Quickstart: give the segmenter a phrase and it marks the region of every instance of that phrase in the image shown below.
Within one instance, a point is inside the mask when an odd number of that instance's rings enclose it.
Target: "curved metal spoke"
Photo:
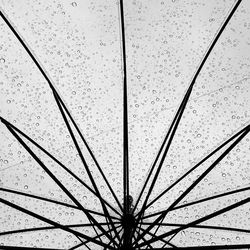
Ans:
[[[248,203],[249,201],[250,203],[250,198],[246,198],[248,199],[245,199],[232,205],[226,207],[208,215],[194,221],[180,227],[181,228],[174,229],[168,232],[157,236],[153,239],[152,239],[147,242],[152,243],[157,241],[160,239],[162,239],[175,234],[183,230],[206,221],[217,216],[233,209]],[[140,247],[144,246],[143,242],[142,244],[137,245]],[[146,231],[144,233],[145,235],[148,231],[148,229],[147,228]]]
[[[30,142],[38,148],[53,160],[62,168],[73,177],[80,183],[85,187],[92,193],[97,197],[100,199],[102,199],[105,204],[116,213],[116,214],[121,215],[118,211],[111,206],[108,202],[101,197],[98,197],[98,196],[94,190],[93,190],[84,182],[75,174],[63,164],[51,154],[42,147],[31,138],[15,126],[6,120],[4,118],[0,117],[1,122],[5,124],[7,128],[10,127],[16,131],[20,134]]]
[[[24,233],[29,232],[41,231],[48,230],[55,230],[59,228],[52,226],[48,226],[44,227],[30,228],[14,230],[2,232],[0,232],[0,236],[12,234]],[[80,227],[90,227],[94,226],[90,223],[85,223],[83,224],[72,224],[64,225],[64,226],[69,228]],[[107,223],[98,223],[101,225],[107,225]],[[115,222],[114,224],[120,224],[119,222]]]
[[[180,205],[173,207],[170,211],[176,210],[186,207],[194,205],[211,200],[220,198],[226,196],[234,194],[243,192],[249,190],[250,190],[250,187],[245,187],[247,188],[243,188],[235,190],[234,190],[219,194],[208,197],[194,201]]]
[[[71,204],[70,204],[56,200],[44,197],[43,197],[29,193],[22,192],[20,191],[7,188],[0,188],[0,191],[12,193],[35,199],[44,201],[60,205],[67,207],[72,208],[79,210],[81,210],[78,206]],[[90,213],[95,214],[99,216],[105,217],[106,216],[102,213],[95,211],[87,209],[85,210],[89,212]],[[112,219],[116,220],[120,220],[121,219],[111,216]]]
[[[54,94],[55,92],[60,101],[65,109],[71,120],[76,129],[84,143],[87,149],[95,163],[97,167],[105,181],[105,182],[110,190],[116,201],[119,207],[122,208],[120,203],[112,188],[103,172],[92,151],[87,143],[75,121],[63,102],[60,97],[52,83],[52,81],[49,77],[45,70],[36,58],[34,54],[29,48],[28,46],[15,29],[6,16],[3,12],[3,11],[0,7],[0,15],[4,21],[18,40],[21,44],[30,57],[37,67],[40,72],[43,76],[49,85],[49,86]]]
[[[189,228],[198,228],[207,229],[222,230],[235,232],[250,233],[250,230],[246,229],[235,228],[227,227],[215,226],[199,225],[192,225],[194,226],[189,226]],[[174,226],[178,227],[182,227],[186,225],[185,224],[173,223],[159,223],[160,226],[172,227]],[[145,222],[141,224],[144,225],[151,225],[151,223],[149,223]]]
[[[245,249],[250,248],[250,244],[236,244],[232,245],[219,245],[205,246],[201,246],[185,247],[178,247],[178,249],[195,250],[204,249],[209,250],[211,249],[216,250],[223,249],[227,250],[232,249]],[[170,248],[156,248],[153,250],[157,250],[168,249]]]
[[[162,239],[158,240],[172,247],[172,248],[176,248],[178,247],[173,244],[169,242],[164,239]],[[146,233],[151,236],[152,236],[153,239],[155,236],[153,233],[149,232]],[[141,228],[139,229],[142,231],[147,231],[145,229]],[[147,223],[143,223],[143,225],[147,225]]]
[[[201,160],[194,166],[185,173],[179,178],[175,181],[167,188],[162,192],[159,195],[146,205],[145,210],[149,207],[151,206],[164,195],[174,187],[181,181],[185,178],[202,164],[207,160],[214,155],[220,150],[236,138],[240,133],[248,127],[245,127],[233,135],[228,139],[211,152]],[[138,217],[139,213],[138,214],[137,212],[136,217]]]
[[[14,130],[11,126],[6,125],[8,129],[18,141],[28,152],[34,159],[42,168],[53,180],[64,192],[85,214],[91,223],[93,222],[93,227],[95,226],[100,229],[103,233],[105,233],[107,237],[111,239],[111,238],[99,224],[95,219],[82,205],[71,193],[46,166],[44,164],[36,155],[25,143],[21,138]]]
[[[120,5],[119,3],[120,9],[121,31],[122,54],[123,70],[123,189],[124,193],[123,197],[124,201],[124,212],[127,214],[129,211],[128,205],[129,187],[129,162],[128,141],[128,106],[127,85],[127,75],[126,54],[126,47],[125,30],[124,15],[123,0],[120,0]]]
[[[69,250],[73,250],[78,248],[84,245],[87,246],[86,244],[90,242],[89,240],[84,241],[86,242],[82,242],[68,249]],[[96,239],[105,235],[102,233],[92,238]],[[110,241],[104,249],[108,249],[110,248],[106,248],[113,242]],[[109,229],[111,230],[108,230],[108,233],[113,231],[113,229]],[[120,228],[122,226],[117,226],[116,229]],[[117,232],[120,233],[122,229],[121,229]]]
[[[1,249],[2,250],[34,250],[34,248],[35,247],[26,247],[12,246],[8,246],[0,245]],[[69,249],[54,248],[42,248],[36,247],[35,249],[38,250],[67,250]]]
[[[247,187],[239,189],[230,191],[223,193],[208,197],[194,201],[177,206],[176,206],[172,208],[168,210],[170,211],[177,210],[182,208],[194,205],[211,200],[226,196],[237,193],[243,192],[249,190],[250,190],[250,187]],[[146,215],[141,218],[146,219],[147,219],[155,216],[163,214],[166,210],[167,209],[160,211]]]
[[[63,114],[62,103],[59,101],[61,100],[54,87],[51,80],[49,78],[45,71],[39,63],[38,61],[25,43],[21,38],[9,21],[2,12],[0,10],[0,14],[2,18],[22,45],[28,54],[29,54],[33,61],[35,63],[39,70],[45,78],[52,90],[56,101],[57,103],[64,120],[67,126],[69,132],[77,150],[89,177],[99,199],[101,203],[104,212],[107,218],[110,222],[112,226],[116,233],[116,236],[119,240],[119,236],[116,231],[114,225],[107,209],[102,199],[96,184],[85,160],[83,156],[79,146],[72,131],[70,126],[64,113]],[[80,132],[82,138],[90,153],[95,162],[97,162],[92,152],[88,146],[81,133]],[[101,227],[97,226],[101,231],[102,231]],[[76,126],[75,122],[72,123]],[[104,180],[108,183],[106,179]],[[108,238],[111,237],[107,235]],[[101,170],[98,167],[99,171]],[[111,187],[109,184],[107,185]],[[103,172],[102,173],[104,176]]]
[[[204,58],[202,59],[201,63],[196,71],[194,76],[189,87],[179,108],[170,127],[158,154],[154,163],[156,164],[157,160],[158,160],[157,157],[160,156],[161,152],[164,148],[164,144],[167,143],[159,164],[152,182],[144,202],[141,210],[138,214],[138,219],[137,217],[136,225],[138,225],[140,218],[145,210],[149,197],[152,191],[158,177],[166,156],[174,136],[179,124],[181,118],[186,106],[188,100],[191,94],[192,90],[193,87],[199,74],[203,67],[207,59],[212,51],[218,40],[231,18],[241,2],[241,0],[238,0],[234,6],[228,17],[226,19],[219,31],[215,37],[212,43],[205,54]],[[153,225],[149,227],[148,231],[153,227],[155,226]],[[158,222],[162,219],[161,218],[159,220],[154,222]],[[140,235],[139,240],[141,236]],[[168,139],[168,144],[167,142]]]
[[[99,199],[105,215],[109,221],[116,234],[116,237],[120,240],[119,234],[117,232],[111,218],[109,213],[104,202],[102,200],[100,192],[95,181],[87,163],[83,155],[79,145],[78,143],[71,127],[65,113],[64,112],[62,104],[60,101],[59,94],[58,96],[57,92],[53,91],[53,93],[59,109],[62,115],[64,121],[70,134],[78,153],[84,166],[89,178],[90,179],[92,184]],[[104,231],[103,228],[97,226],[103,233],[105,233],[105,229]],[[113,237],[107,234],[105,235],[111,240],[112,238]],[[92,221],[95,223],[97,222]],[[116,243],[115,243],[116,245],[118,244]]]
[[[195,73],[190,85],[187,91],[177,112],[173,120],[165,138],[162,144],[154,162],[147,179],[146,182],[147,183],[152,172],[159,158],[168,139],[169,137],[169,141],[167,145],[163,154],[156,173],[153,181],[150,188],[141,210],[136,216],[140,217],[142,212],[147,208],[152,205],[155,201],[159,199],[160,198],[156,198],[154,201],[147,205],[146,203],[147,203],[149,196],[152,191],[154,185],[161,169],[163,163],[169,147],[170,147],[171,142],[177,128],[183,112],[184,112],[185,107],[197,78],[201,71],[206,61],[213,49],[228,23],[239,6],[242,0],[238,0],[235,4],[230,13],[222,25],[205,54],[198,68]],[[139,199],[138,199],[136,204],[136,206],[139,201]],[[140,199],[141,195],[140,193],[139,197]],[[161,197],[164,194],[160,194]],[[145,187],[143,187],[144,191]]]
[[[40,215],[26,209],[22,207],[12,203],[4,199],[0,198],[0,202],[8,206],[20,211],[42,221],[51,225],[53,225],[53,226],[68,232],[71,233],[77,237],[79,237],[90,241],[100,246],[102,246],[106,247],[108,245],[104,243],[99,241],[91,237],[77,231],[73,230],[68,227],[64,225],[62,225],[56,222],[46,218]],[[114,249],[113,247],[109,246],[110,249]],[[106,232],[105,233],[106,235]]]
[[[233,148],[249,133],[250,129],[250,125],[248,125],[238,133],[237,132],[238,137],[219,157],[215,160],[213,164],[202,173],[179,197],[170,205],[168,209],[167,209],[147,228],[147,231],[150,231],[155,225],[155,223],[157,223],[163,219],[172,208],[180,202],[201,180],[203,180],[206,175],[214,169],[217,165]]]

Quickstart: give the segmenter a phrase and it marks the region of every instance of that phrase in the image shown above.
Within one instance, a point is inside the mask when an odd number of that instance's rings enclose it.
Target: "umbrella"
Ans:
[[[194,249],[250,249],[249,226],[249,129],[249,67],[247,51],[249,44],[249,16],[250,6],[248,1],[149,1],[84,1],[70,2],[64,1],[23,1],[1,2],[1,159],[0,200],[1,218],[0,249],[166,249],[171,248]]]

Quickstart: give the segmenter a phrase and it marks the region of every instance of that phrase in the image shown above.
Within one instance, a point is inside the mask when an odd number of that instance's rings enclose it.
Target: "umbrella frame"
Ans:
[[[250,202],[250,198],[247,198],[233,204],[187,224],[178,224],[162,223],[169,212],[178,209],[221,197],[250,190],[250,187],[247,187],[195,201],[182,205],[178,205],[182,199],[190,193],[198,183],[204,179],[206,175],[214,169],[218,164],[250,131],[250,125],[247,125],[214,150],[150,202],[148,202],[158,178],[172,141],[176,132],[197,78],[214,47],[242,1],[240,0],[236,1],[230,13],[219,30],[205,54],[190,84],[170,126],[140,193],[134,205],[132,203],[129,188],[128,111],[126,44],[124,12],[123,0],[120,0],[120,18],[122,51],[123,75],[123,199],[124,201],[122,205],[108,181],[97,160],[88,144],[66,106],[53,85],[51,80],[48,75],[24,41],[6,16],[2,10],[0,13],[1,17],[33,61],[49,85],[60,112],[91,182],[93,189],[84,182],[57,159],[26,134],[2,117],[0,117],[1,121],[9,131],[41,167],[68,196],[74,204],[73,205],[50,199],[5,188],[0,188],[0,191],[12,193],[69,207],[80,210],[87,216],[89,223],[84,224],[66,225],[62,225],[58,223],[10,202],[4,199],[0,198],[0,202],[6,205],[47,223],[52,226],[3,232],[0,232],[0,236],[10,234],[25,232],[58,228],[73,234],[82,242],[71,248],[72,250],[84,245],[89,249],[87,243],[91,242],[108,249],[140,249],[143,247],[154,249],[151,244],[159,241],[164,243],[162,250],[166,246],[173,248],[188,249],[236,249],[250,248],[250,244],[184,247],[177,247],[170,241],[181,231],[188,228],[205,228],[250,233],[250,230],[235,228],[208,226],[203,226],[199,224],[226,212]],[[96,212],[85,208],[81,204],[37,156],[25,142],[21,137],[22,136],[46,154],[99,199],[103,213]],[[151,214],[145,214],[147,209],[189,174],[197,168],[204,162],[229,143],[232,143],[181,195],[165,210]],[[87,163],[71,127],[70,122],[72,123],[91,156],[115,200],[120,211],[115,208],[107,201],[102,197]],[[72,229],[79,226],[92,227],[96,234],[94,238]],[[135,212],[140,200],[151,177],[153,178],[141,209],[137,214]],[[157,232],[160,226],[177,226],[177,228],[157,236]],[[28,247],[6,246],[1,246],[1,249],[34,249]],[[106,223],[100,223],[94,218],[94,214],[105,217]],[[152,223],[144,222],[145,219],[158,216]],[[110,241],[107,245],[102,239],[103,235]],[[111,209],[117,216],[112,216],[108,209]],[[147,240],[145,236],[151,236],[151,240]],[[104,229],[104,225],[108,226],[108,231]],[[142,225],[147,225],[147,229],[143,229]],[[154,234],[150,231],[155,228]],[[164,239],[168,237],[168,241]],[[156,168],[154,176],[153,173]]]

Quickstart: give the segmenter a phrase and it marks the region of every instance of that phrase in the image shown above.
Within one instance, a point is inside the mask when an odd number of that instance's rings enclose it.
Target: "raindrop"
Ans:
[[[76,2],[72,2],[71,4],[74,8],[75,6],[76,8],[77,4]]]
[[[0,61],[0,63],[5,63],[5,59],[3,58],[1,58]]]

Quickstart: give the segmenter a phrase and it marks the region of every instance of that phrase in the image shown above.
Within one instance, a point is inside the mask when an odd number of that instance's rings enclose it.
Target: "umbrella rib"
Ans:
[[[57,184],[68,196],[76,205],[80,207],[82,211],[83,211],[90,221],[94,222],[97,227],[104,233],[105,233],[108,238],[110,238],[110,237],[105,231],[94,218],[91,214],[87,212],[87,211],[81,204],[67,189],[54,175],[44,164],[36,155],[24,142],[17,134],[10,125],[6,125],[7,128],[18,141],[29,153],[43,169]]]
[[[20,195],[22,195],[28,197],[34,198],[40,200],[42,200],[53,203],[68,207],[73,208],[78,210],[82,210],[79,207],[74,205],[58,201],[59,200],[54,200],[47,198],[39,196],[33,194],[25,193],[15,190],[4,188],[0,188],[0,191],[8,192],[13,193]],[[105,215],[99,212],[87,209],[85,210],[88,211],[90,213],[105,217]],[[111,218],[116,219],[114,220],[119,220],[118,218],[111,216]],[[120,222],[114,222],[114,224],[118,223]]]
[[[65,107],[57,92],[53,90],[53,93],[58,106],[61,114],[69,132],[76,148],[78,153],[85,168],[93,186],[99,199],[105,215],[107,223],[109,220],[110,224],[108,224],[108,228],[110,229],[110,225],[112,226],[112,228],[113,228],[117,238],[120,240],[119,234],[117,232],[109,213],[101,197],[101,195],[93,177],[86,161],[82,153],[79,145],[71,128],[68,120],[63,110],[64,109],[65,111]],[[112,237],[112,235],[110,235],[110,240]],[[97,231],[96,234],[98,235]]]
[[[176,201],[173,202],[170,206],[165,212],[165,213],[172,210],[175,206],[177,204],[190,192],[191,192],[198,183],[205,178],[206,175],[214,169],[217,165],[232,149],[248,134],[250,130],[250,125],[248,125],[244,130],[243,128],[243,133],[221,154],[211,165],[211,166],[198,177],[179,197]]]
[[[118,232],[119,235],[123,229],[122,227]],[[111,241],[108,243],[109,246],[112,242]],[[122,241],[122,237],[120,241],[121,242]],[[104,250],[108,249],[106,248],[104,248]],[[119,227],[121,227],[120,225]],[[117,226],[117,228],[118,228],[118,227]],[[118,248],[119,250],[119,247]]]
[[[221,154],[207,170],[203,172],[203,174],[198,177],[177,200],[170,205],[170,207],[163,212],[146,230],[146,232],[152,229],[155,225],[155,223],[158,223],[162,218],[166,218],[165,217],[169,211],[183,199],[199,182],[211,171],[212,171],[215,166],[232,150],[249,132],[250,130],[250,125],[248,125],[239,132],[238,134],[241,134],[225,151]]]
[[[185,247],[178,247],[178,249],[193,250],[205,249],[207,250],[212,249],[216,250],[221,249],[229,250],[227,249],[243,249],[250,248],[250,244],[236,244],[234,245],[215,245],[201,246]],[[169,250],[169,248],[154,248],[154,250],[160,250],[164,249]]]
[[[231,231],[246,233],[250,233],[250,230],[244,229],[235,228],[225,227],[214,226],[200,225],[192,225],[194,226],[190,226],[190,228],[196,228],[213,229],[220,230]],[[175,226],[180,227],[185,226],[185,224],[169,223],[160,223],[160,226]],[[150,222],[146,223],[146,222],[141,224],[145,225],[149,225],[151,224]]]
[[[29,55],[41,73],[46,80],[49,84],[52,88],[53,86],[50,79],[49,79],[47,75],[35,57],[23,40],[11,24],[3,12],[1,8],[0,9],[0,15],[4,21],[13,33],[18,40]]]
[[[78,248],[84,245],[86,246],[84,247],[86,247],[90,250],[91,250],[87,245],[87,243],[90,243],[88,241],[82,242],[66,250],[73,250]],[[94,237],[96,238],[99,236]]]
[[[94,190],[93,190],[84,182],[76,175],[63,164],[57,159],[42,147],[27,135],[12,124],[8,122],[8,121],[1,117],[0,116],[0,120],[7,126],[9,126],[11,127],[28,140],[52,159],[58,164],[66,171],[72,176],[85,187],[92,193],[99,198]],[[120,215],[120,213],[115,209],[105,200],[101,197],[101,198],[105,204],[111,208],[116,214]]]
[[[137,227],[138,227],[140,233],[141,227],[142,229],[143,222],[144,216],[143,218],[144,214],[145,213],[143,213],[141,218],[139,222]],[[139,238],[137,237],[141,234],[138,233],[136,238]]]
[[[144,230],[140,228],[136,228],[135,232],[137,232],[138,236],[140,234],[140,230]],[[147,243],[147,241],[143,236],[142,240],[146,243]],[[151,249],[153,249],[151,245],[149,244],[146,246],[149,247]],[[133,235],[134,241],[136,241],[136,239],[135,235]],[[136,245],[135,247],[137,247]]]
[[[78,209],[76,210],[81,210],[78,206],[62,202],[57,200],[53,200],[48,198],[43,197],[28,193],[26,193],[19,191],[6,188],[0,188],[0,191],[12,193],[24,196],[31,198],[37,199],[38,200],[42,200],[48,202],[53,203],[64,206],[71,208]],[[105,216],[104,214],[94,211],[87,209],[86,210],[90,213],[96,214],[101,216]],[[112,217],[110,218],[117,219],[116,217]]]
[[[250,187],[247,187],[245,188],[234,190],[224,193],[219,194],[209,197],[198,200],[188,203],[183,204],[178,206],[173,207],[170,211],[171,211],[185,207],[194,205],[200,203],[213,199],[215,199],[226,196],[237,193],[242,192],[249,190],[250,190]]]
[[[164,216],[159,223],[152,236],[151,237],[151,238],[155,237],[155,236],[157,233],[160,227],[160,226],[164,219]],[[163,244],[163,247],[166,246],[167,243],[166,242],[164,246]],[[167,241],[170,242],[170,240]],[[171,237],[171,239],[172,239],[172,238]]]
[[[4,14],[2,10],[1,9],[0,14],[1,16],[7,25],[11,30],[15,36],[19,41],[27,53],[28,53],[32,60],[35,64],[49,85],[54,94],[55,93],[56,93],[61,102],[70,118],[81,138],[94,161],[102,175],[112,194],[120,207],[121,207],[121,205],[113,190],[106,177],[101,169],[99,164],[96,159],[96,158],[93,153],[79,129],[70,113],[67,109],[65,104],[63,103],[51,81],[43,68],[35,57],[34,55],[23,40],[7,18]]]
[[[167,139],[170,134],[170,137],[164,152],[162,156],[161,160],[157,169],[155,175],[151,184],[148,192],[144,202],[141,210],[138,214],[138,217],[136,221],[136,224],[137,226],[143,213],[144,211],[145,213],[145,208],[147,204],[150,194],[151,194],[158,177],[163,164],[169,148],[173,139],[180,121],[189,97],[192,91],[192,90],[194,83],[193,81],[192,83],[189,87],[182,102],[170,127],[168,131],[167,135],[165,139]],[[140,235],[139,238],[141,237]]]
[[[86,235],[77,231],[71,229],[64,225],[62,225],[56,222],[46,218],[40,215],[26,209],[13,203],[1,198],[0,197],[0,202],[19,211],[29,215],[33,217],[49,224],[61,229],[70,233],[71,233],[77,237],[80,237],[84,239],[89,240],[97,245],[106,247],[107,245],[104,243],[100,242],[96,240],[92,237]],[[115,249],[111,247],[110,247],[110,249]]]
[[[151,243],[155,242],[161,239],[177,233],[183,230],[191,227],[195,225],[206,221],[219,215],[229,211],[240,206],[242,206],[247,203],[250,202],[250,198],[247,198],[224,208],[212,213],[201,218],[191,222],[187,224],[180,227],[181,228],[174,229],[168,232],[155,237],[155,239],[151,239],[147,242]],[[142,244],[137,245],[140,247],[144,246],[145,244],[142,243]],[[148,230],[147,228],[146,231]]]
[[[51,80],[49,78],[45,71],[40,64],[31,51],[25,43],[18,33],[14,28],[9,21],[5,16],[3,12],[0,7],[0,15],[4,21],[11,30],[15,36],[29,55],[43,76],[48,83],[53,93],[56,93],[61,102],[70,118],[80,136],[84,143],[86,147],[98,168],[101,173],[101,174],[110,190],[115,199],[118,204],[118,205],[121,209],[122,207],[119,201],[112,188],[102,170],[93,153],[79,129],[70,113],[67,109],[65,104],[64,104],[56,90],[53,85]]]
[[[116,236],[119,240],[120,239],[119,235],[118,235],[113,223],[112,218],[111,220],[110,215],[104,203],[101,198],[101,195],[95,181],[93,177],[86,161],[82,153],[79,145],[72,130],[65,114],[59,98],[57,92],[53,92],[55,99],[59,108],[61,114],[73,141],[78,153],[85,168],[93,186],[96,192],[102,206],[104,213],[110,222],[110,223],[116,234]],[[104,233],[105,231],[99,227],[99,228]],[[107,238],[111,239],[112,237],[110,236]],[[107,233],[106,236],[108,235]]]
[[[149,247],[147,248],[153,249],[153,248],[150,244],[146,246]],[[145,242],[147,242],[145,238],[143,236],[142,240]],[[140,232],[139,228],[138,230],[137,228],[135,231],[139,234],[138,232]],[[133,237],[135,240],[136,242],[136,239],[134,235]]]
[[[189,88],[187,92],[188,94],[189,89],[191,88],[191,92],[194,84],[207,59],[212,51],[218,40],[221,35],[226,27],[231,18],[237,9],[242,0],[238,0],[231,11],[226,19],[215,37],[204,56],[197,70],[196,71],[192,80]],[[176,117],[175,117],[169,129],[167,134],[159,151],[156,158],[158,161],[158,159],[166,141],[169,133]],[[182,102],[183,104],[183,102],[186,97],[189,98],[189,97],[191,93],[187,96],[187,94],[186,94]],[[181,105],[178,110],[176,116],[177,116],[179,111],[180,111],[182,104]],[[163,154],[162,158],[164,161],[166,154]],[[156,159],[154,163],[156,164]],[[158,168],[161,167],[160,165]],[[171,144],[171,139],[170,142]],[[150,175],[152,172],[151,170],[151,172]]]
[[[20,233],[31,232],[40,231],[54,229],[59,229],[53,226],[48,226],[46,227],[30,228],[24,229],[14,230],[10,231],[0,232],[0,236],[12,234],[16,234]]]
[[[0,11],[0,15],[19,41],[22,45],[26,51],[30,56],[42,74],[45,78],[52,90],[55,97],[59,97],[51,81],[45,72],[42,67],[38,62],[33,54],[25,43],[21,38],[17,32],[4,15],[2,11]],[[94,180],[91,176],[91,172],[86,169],[90,178],[93,185],[95,189],[97,188],[95,184]],[[111,224],[113,228],[112,221],[109,216],[108,212],[107,210],[103,212],[106,213],[111,223]],[[79,154],[82,160],[83,160],[83,157],[80,150]],[[99,198],[101,202],[103,207],[105,207],[105,206],[100,198]],[[90,153],[92,157],[94,156],[93,153]],[[58,104],[58,100],[56,98],[56,100]],[[87,146],[88,150],[90,150],[89,146],[88,148]],[[99,191],[96,190],[97,193],[99,193]],[[119,235],[117,235],[117,236],[119,240]],[[74,142],[78,143],[74,140],[73,138]],[[86,168],[86,166],[84,167]],[[85,143],[85,140],[84,141]],[[98,165],[99,167],[99,164]],[[105,179],[106,181],[106,178]]]
[[[47,198],[35,195],[29,193],[25,193],[23,192],[10,189],[6,188],[0,188],[0,191],[16,194],[21,195],[27,197],[36,199],[48,202],[53,203],[75,209],[81,210],[78,206],[66,203],[56,200],[54,200]]]
[[[21,192],[17,191],[4,188],[0,188],[0,191],[10,192],[13,193],[26,196],[27,197],[35,198],[38,199],[50,202],[61,205],[69,207],[76,209],[78,209],[82,211],[82,209],[76,206],[65,203],[58,201],[53,200],[46,198],[41,197],[30,194],[28,194]],[[86,211],[89,211],[87,212],[97,214],[103,216],[106,216],[97,212],[86,209]],[[99,225],[103,225],[103,223],[99,223],[101,224]],[[108,223],[104,223],[106,225],[108,225]],[[90,224],[89,224],[89,226],[94,226]],[[3,235],[1,232],[0,235],[0,236]],[[7,233],[3,233],[5,234]]]
[[[45,226],[47,227],[30,228],[14,230],[2,232],[0,232],[0,236],[12,234],[23,233],[27,232],[31,232],[47,230],[54,230],[58,229],[57,227],[53,226]],[[79,227],[92,227],[92,224],[86,223],[88,224],[69,224],[63,226],[70,228]],[[107,223],[99,223],[102,225],[107,225]],[[121,224],[117,222],[116,222],[115,224]]]
[[[121,26],[121,33],[122,37],[121,41],[122,45],[123,73],[123,104],[123,175],[124,207],[124,213],[128,213],[128,205],[129,185],[129,165],[128,144],[128,110],[127,103],[128,99],[127,94],[127,75],[126,54],[126,47],[125,32],[124,13],[123,4],[123,0],[120,0],[120,4]]]
[[[87,142],[81,132],[79,128],[73,118],[60,96],[55,89],[56,88],[51,89],[55,92],[56,92],[58,98],[63,107],[73,124],[81,138],[90,154],[97,167],[103,178],[113,196],[117,203],[120,209],[122,210],[122,208],[121,204],[118,199],[115,193],[107,179],[98,162],[91,149],[87,143]]]
[[[245,188],[234,190],[224,193],[223,193],[216,195],[204,198],[204,199],[197,200],[192,202],[183,204],[178,206],[176,206],[170,209],[169,211],[171,211],[179,209],[193,205],[204,202],[209,200],[218,198],[233,194],[250,190],[250,187],[245,187]],[[147,215],[142,218],[146,219],[157,215],[164,213],[165,210],[164,210],[151,214]]]
[[[226,249],[243,249],[250,248],[250,244],[238,244],[234,245],[224,245],[202,246],[184,247],[178,247],[178,249],[189,250],[194,250],[205,249],[209,250],[209,249],[213,250],[222,249],[228,250]],[[6,250],[10,249],[11,250],[32,250],[35,248],[33,247],[25,247],[7,246],[2,246],[1,244],[1,249]],[[58,249],[52,248],[54,249],[48,248],[36,248],[34,249],[41,250],[66,250],[68,249]],[[151,248],[154,250],[165,250],[163,249],[169,250],[169,248]],[[77,249],[75,248],[70,248],[69,250]]]
[[[153,172],[158,161],[160,156],[161,155],[167,140],[172,129],[181,111],[184,104],[184,102],[186,99],[186,95],[185,95],[180,106],[179,105],[178,111],[177,111],[173,120],[164,139],[163,143],[162,143],[160,148],[155,159],[148,175],[145,182],[144,183],[143,187],[138,197],[134,207],[133,209],[133,213],[135,211],[137,207],[143,193]],[[144,202],[143,206],[146,207],[146,203]],[[147,197],[145,201],[149,199]]]
[[[172,184],[149,203],[146,205],[145,209],[146,209],[152,205],[158,200],[165,194],[182,180],[188,175],[201,165],[203,163],[217,152],[231,141],[236,138],[239,134],[241,134],[245,127],[244,128],[232,136],[224,142],[214,150],[205,157],[200,161],[193,167],[184,174]],[[138,215],[139,214],[135,215],[138,216]]]
[[[68,250],[72,250],[77,249],[77,248],[82,246],[85,245],[91,241],[87,240],[84,242],[82,242],[68,249]],[[102,234],[96,235],[98,236],[93,237],[93,239],[97,239],[96,238],[104,236],[103,232]],[[109,242],[105,248],[106,250],[107,248],[111,243],[111,240],[110,243]],[[109,232],[114,231],[112,230],[114,229],[110,229],[110,230],[107,231]],[[117,229],[122,226],[117,226],[119,227],[116,227]]]
[[[0,14],[3,19],[8,26],[9,27],[20,42],[27,52],[29,54],[36,65],[49,84],[53,92],[55,98],[59,107],[59,108],[61,112],[61,107],[58,101],[58,95],[54,88],[52,83],[43,69],[25,43],[21,38],[14,28],[10,23],[6,17],[4,15],[2,11],[1,10]],[[71,130],[68,125],[68,130],[69,128],[71,132],[71,136],[78,150],[80,157],[83,162],[84,163],[85,161],[83,158],[82,154],[78,145]],[[86,165],[87,164],[84,164],[87,171],[93,185],[96,190],[97,194],[99,193],[91,174]],[[107,209],[104,208],[105,206],[101,199],[100,198],[101,197],[99,194],[99,198],[103,207],[104,209],[104,213],[106,214],[110,221],[113,228],[115,229],[111,219],[109,216]],[[119,240],[119,236],[116,231],[115,231],[118,238]],[[110,238],[109,236],[106,237]],[[100,226],[99,230],[101,228]]]
[[[167,240],[161,239],[159,240],[170,246],[173,248],[177,248],[177,246],[175,246],[175,245],[171,243],[166,241]],[[147,234],[153,237],[154,237],[156,236],[152,233],[148,232]],[[140,229],[140,230],[145,231],[145,229],[141,228]]]
[[[121,238],[121,240],[119,244],[118,249],[121,249],[122,244],[124,240],[124,233],[122,233]],[[123,227],[120,232],[123,230],[124,232]],[[105,248],[104,250],[106,250]]]
[[[7,249],[14,250],[35,250],[33,249],[40,250],[66,250],[68,249],[53,248],[44,248],[34,247],[36,248],[32,247],[26,247],[10,246],[0,245],[1,250],[6,250],[4,249],[9,250]]]

